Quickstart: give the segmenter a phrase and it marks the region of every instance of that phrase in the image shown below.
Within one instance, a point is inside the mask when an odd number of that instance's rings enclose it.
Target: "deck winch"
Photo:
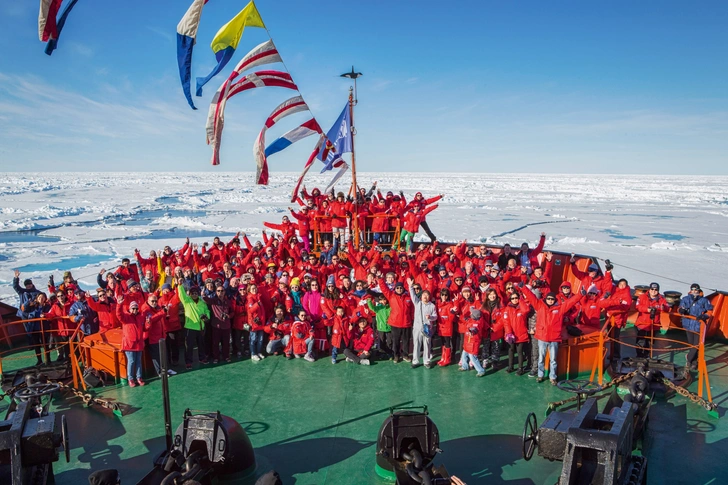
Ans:
[[[59,460],[59,450],[64,449],[66,462],[70,462],[70,449],[68,439],[68,431],[65,416],[58,417],[55,413],[49,412],[52,394],[60,389],[60,385],[50,381],[45,375],[35,376],[28,375],[23,386],[13,391],[11,395],[12,401],[8,409],[4,420],[0,421],[0,483],[16,485],[43,485],[54,482],[54,477],[52,464]]]
[[[654,396],[650,385],[661,377],[657,372],[636,372],[625,383],[629,392],[622,400],[615,387],[603,409],[599,413],[597,399],[592,396],[603,388],[587,381],[563,381],[558,384],[562,390],[575,393],[579,398],[576,411],[558,411],[551,413],[539,428],[535,413],[530,413],[525,423],[522,438],[523,459],[530,460],[537,447],[539,455],[551,461],[557,460],[563,462],[559,484],[564,485],[642,485],[646,484],[647,468],[646,457],[632,454],[646,428],[649,409]],[[588,398],[582,407],[580,399],[584,397]]]

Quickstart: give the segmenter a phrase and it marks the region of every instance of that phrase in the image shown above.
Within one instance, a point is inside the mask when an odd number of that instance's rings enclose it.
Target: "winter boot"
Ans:
[[[452,349],[444,347],[442,349],[442,356],[439,362],[438,363],[439,366],[444,366],[442,367],[449,365],[451,361],[451,351]]]

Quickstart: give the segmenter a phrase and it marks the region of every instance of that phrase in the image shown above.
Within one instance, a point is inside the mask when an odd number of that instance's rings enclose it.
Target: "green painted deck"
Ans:
[[[537,385],[534,379],[498,371],[477,379],[474,372],[458,372],[456,367],[412,370],[407,363],[377,362],[368,367],[341,362],[333,366],[327,357],[312,364],[299,359],[288,361],[281,357],[269,357],[257,363],[248,360],[213,366],[195,367],[170,379],[170,387],[174,430],[180,423],[184,409],[220,411],[236,419],[245,427],[256,450],[259,475],[274,467],[281,475],[285,484],[385,484],[374,473],[374,451],[378,430],[391,405],[427,405],[441,435],[441,459],[449,471],[471,484],[554,484],[560,472],[561,462],[549,462],[535,455],[529,463],[521,458],[521,434],[527,413],[534,411],[542,423],[546,403],[568,396],[547,382]],[[137,410],[121,419],[101,410],[84,407],[77,399],[56,400],[56,410],[68,415],[72,451],[71,463],[58,462],[54,467],[58,484],[84,484],[90,469],[119,468],[124,484],[133,484],[150,470],[153,458],[164,446],[161,383],[157,378],[143,388],[107,387],[97,394],[132,404]],[[728,345],[710,342],[707,352],[714,401],[719,404],[721,419],[710,418],[706,411],[680,396],[652,405],[646,440],[649,483],[728,484],[728,418],[724,417],[728,398]]]

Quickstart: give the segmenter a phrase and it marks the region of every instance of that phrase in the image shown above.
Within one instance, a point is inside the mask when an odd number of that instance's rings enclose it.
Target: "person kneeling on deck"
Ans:
[[[308,320],[308,315],[305,310],[301,310],[298,315],[291,328],[291,339],[288,346],[287,355],[288,359],[304,357],[307,362],[314,362],[313,352],[314,338],[314,331]]]
[[[433,324],[438,318],[437,308],[431,301],[431,296],[430,292],[426,290],[422,291],[420,286],[414,283],[413,278],[408,278],[407,281],[410,295],[414,308],[413,335],[414,345],[412,362],[411,367],[415,368],[419,366],[420,349],[422,349],[423,364],[428,370],[431,366],[431,352],[433,329]]]
[[[650,356],[650,351],[652,348],[652,332],[660,327],[660,316],[663,311],[669,311],[670,307],[663,296],[659,294],[660,287],[658,283],[654,282],[650,284],[648,292],[641,294],[638,299],[636,304],[636,308],[639,313],[635,325],[638,329],[637,339],[636,342],[638,347],[637,356],[645,358]]]
[[[349,338],[349,344],[344,350],[344,354],[347,362],[351,362],[362,365],[370,365],[369,357],[371,348],[374,342],[374,333],[365,317],[360,317],[355,327],[351,322],[348,326]]]
[[[682,326],[686,331],[687,341],[689,345],[696,346],[689,350],[686,356],[686,365],[684,369],[684,373],[685,377],[689,376],[689,371],[697,369],[698,347],[701,342],[701,322],[707,322],[710,316],[708,312],[714,308],[709,300],[703,296],[699,284],[695,283],[690,286],[690,294],[681,299],[678,310],[680,314],[685,315],[682,319]]]
[[[485,375],[485,371],[478,359],[480,345],[485,329],[482,319],[482,315],[480,309],[473,309],[470,314],[467,324],[467,329],[463,336],[463,349],[460,362],[460,371],[468,371],[471,364],[477,372],[477,377],[481,377]]]
[[[264,331],[269,335],[269,340],[266,349],[266,353],[270,355],[277,355],[282,352],[287,347],[291,337],[291,319],[289,315],[286,315],[286,308],[282,303],[275,307],[273,316],[269,319],[268,324],[264,327]]]
[[[557,304],[556,294],[552,292],[546,295],[545,302],[539,299],[528,287],[523,287],[523,294],[536,311],[537,316],[535,334],[535,341],[538,346],[538,370],[537,383],[545,381],[545,357],[548,349],[550,362],[549,377],[552,385],[556,385],[557,379],[557,363],[558,347],[562,337],[562,330],[565,314],[580,301],[581,297],[577,294],[573,295],[561,305]]]

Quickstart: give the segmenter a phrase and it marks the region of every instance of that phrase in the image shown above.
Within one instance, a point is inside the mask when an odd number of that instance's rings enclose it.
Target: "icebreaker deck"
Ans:
[[[439,427],[442,452],[438,461],[467,483],[554,484],[559,476],[562,463],[543,460],[524,461],[521,455],[521,435],[525,417],[534,410],[542,416],[548,402],[569,396],[547,383],[499,371],[477,380],[474,372],[460,372],[454,367],[412,370],[408,364],[379,361],[368,367],[341,362],[333,366],[328,358],[309,363],[298,359],[289,362],[282,357],[270,357],[258,363],[247,360],[212,366],[199,366],[170,378],[171,407],[174,427],[180,424],[185,409],[220,411],[242,423],[255,447],[259,475],[274,467],[281,475],[285,484],[385,484],[375,473],[375,451],[378,431],[393,405],[427,405],[432,419]],[[68,417],[72,461],[54,463],[57,484],[84,484],[91,469],[119,468],[124,483],[135,483],[151,469],[154,456],[165,447],[161,384],[157,379],[141,389],[110,385],[96,394],[131,404],[134,410],[120,419],[107,411],[85,405],[76,398],[55,399],[54,410]],[[728,450],[728,423],[709,417],[705,410],[679,395],[653,404],[650,413],[650,421],[645,438],[649,463],[648,483],[727,483],[728,469],[723,463]],[[728,375],[724,371],[728,345],[711,342],[706,350],[713,392],[723,417]]]

